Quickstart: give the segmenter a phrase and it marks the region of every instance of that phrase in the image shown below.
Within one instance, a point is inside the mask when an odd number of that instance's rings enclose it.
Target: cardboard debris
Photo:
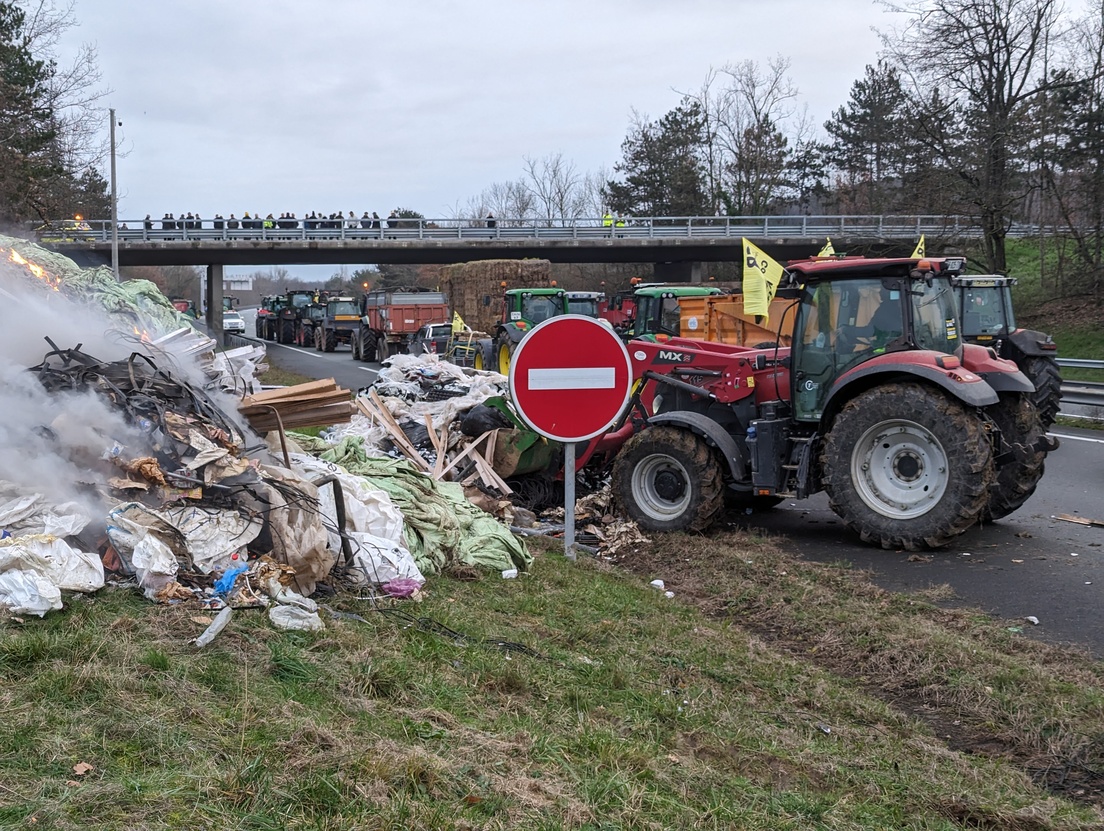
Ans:
[[[1062,514],[1052,517],[1055,519],[1087,526],[1096,527],[1104,527],[1104,520],[1091,519],[1067,514]]]

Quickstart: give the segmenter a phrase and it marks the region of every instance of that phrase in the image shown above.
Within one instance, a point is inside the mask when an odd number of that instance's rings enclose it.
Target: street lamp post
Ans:
[[[111,245],[112,271],[116,280],[120,281],[118,253],[118,213],[116,181],[116,148],[115,129],[116,125],[115,110],[109,108],[110,126],[110,171],[112,230]]]

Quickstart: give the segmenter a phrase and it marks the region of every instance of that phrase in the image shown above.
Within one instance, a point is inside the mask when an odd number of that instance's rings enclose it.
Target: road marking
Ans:
[[[1076,436],[1064,434],[1052,433],[1047,434],[1057,438],[1104,444],[1104,439],[1100,439]]]
[[[611,389],[615,387],[615,367],[584,367],[582,368],[533,368],[528,371],[528,390],[556,390]]]
[[[379,371],[380,370],[377,370],[366,367],[360,366],[362,367],[357,367],[363,371],[370,372],[378,375]]]

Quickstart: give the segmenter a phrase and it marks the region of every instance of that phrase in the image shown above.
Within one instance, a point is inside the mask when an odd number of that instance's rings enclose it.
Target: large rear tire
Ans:
[[[988,490],[995,478],[992,448],[981,419],[968,411],[961,403],[938,390],[917,384],[895,382],[860,393],[841,410],[827,434],[821,460],[830,506],[862,540],[889,549],[915,550],[942,547],[978,521],[989,498]]]
[[[334,352],[337,343],[336,332],[333,330],[326,330],[324,334],[324,340],[323,347],[325,352]]]
[[[281,321],[280,338],[280,343],[292,345],[295,341],[295,323],[292,321]]]
[[[721,465],[716,453],[698,436],[686,430],[668,426],[647,427],[627,441],[617,455],[612,474],[614,496],[624,512],[644,529],[652,531],[698,531],[707,528],[722,510],[724,503],[724,489]]]
[[[314,346],[315,350],[320,352],[323,351],[323,331],[322,327],[316,327],[314,334]]]
[[[1032,397],[1043,431],[1048,430],[1054,423],[1060,409],[1061,391],[1061,379],[1059,367],[1055,359],[1044,356],[1034,356],[1021,359],[1020,369],[1035,386],[1035,392]]]
[[[1045,433],[1035,406],[1027,395],[1004,395],[998,404],[987,410],[1000,430],[1006,449],[1011,450],[1015,458],[996,468],[996,484],[989,490],[989,499],[981,518],[983,522],[993,521],[1006,516],[1021,507],[1034,492],[1044,472],[1045,452],[1037,448]]]
[[[503,338],[495,342],[494,351],[498,372],[503,375],[509,375],[509,368],[514,350],[514,345],[507,339]]]

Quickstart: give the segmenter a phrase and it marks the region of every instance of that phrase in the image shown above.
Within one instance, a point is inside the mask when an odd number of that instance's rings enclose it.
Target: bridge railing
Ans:
[[[628,217],[613,219],[589,217],[568,220],[499,218],[489,228],[486,220],[426,219],[380,220],[380,227],[372,227],[371,220],[249,220],[250,227],[243,227],[239,219],[233,228],[229,220],[121,220],[117,238],[125,242],[268,241],[354,240],[358,241],[421,240],[512,241],[529,240],[664,239],[767,238],[778,237],[818,239],[827,237],[916,238],[926,235],[942,239],[981,236],[980,228],[967,217],[932,215],[838,215],[780,216],[738,216]],[[60,227],[35,229],[42,241],[89,242],[111,242],[111,220],[87,220],[85,228]],[[1040,233],[1035,225],[1013,225],[1008,236],[1030,236]]]

